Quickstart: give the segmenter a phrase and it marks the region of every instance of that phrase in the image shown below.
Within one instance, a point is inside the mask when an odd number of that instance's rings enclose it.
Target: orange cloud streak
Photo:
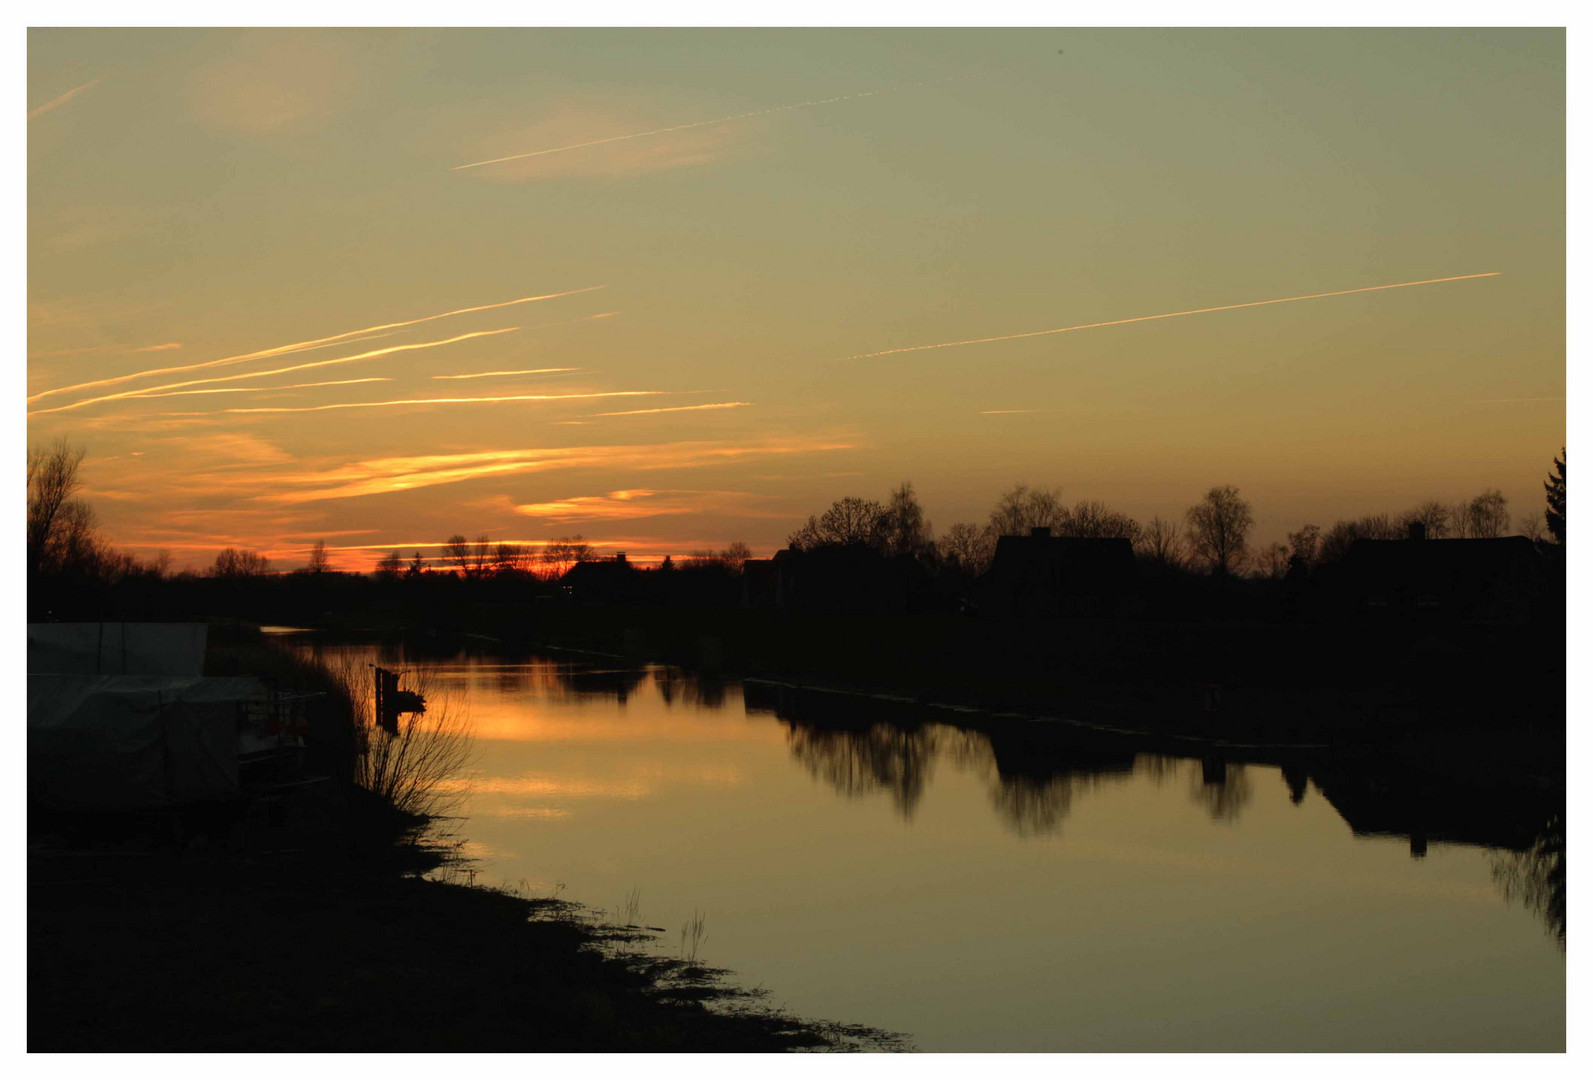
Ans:
[[[264,377],[283,373],[357,361],[396,353],[446,345],[473,338],[493,336],[518,330],[519,326],[487,331],[478,331],[436,341],[393,346],[344,357],[312,362],[264,371],[244,373],[235,375],[205,378],[155,386],[84,399],[54,408],[29,411],[28,416],[72,410],[101,402],[158,396],[156,392],[212,383]]]
[[[217,388],[194,390],[185,390],[168,393],[140,393],[138,398],[163,398],[167,397],[248,392],[252,393],[379,382],[392,381],[389,377],[368,377],[366,378],[268,386],[263,387]]]
[[[534,374],[575,372],[583,369],[571,367],[558,367],[554,368],[530,369],[502,371],[492,371],[466,374],[444,375],[433,375],[432,379],[471,379],[495,376],[513,376]]]
[[[228,413],[296,413],[355,408],[366,408],[434,404],[493,403],[523,401],[547,401],[659,395],[668,391],[617,391],[580,394],[546,395],[517,395],[451,398],[407,399],[365,402],[338,403],[315,406],[289,407],[258,407],[232,408],[221,411]]]
[[[607,288],[606,284],[557,293],[526,297],[504,302],[463,308],[411,320],[381,324],[311,340],[270,348],[196,364],[148,370],[115,377],[51,389],[29,397],[29,403],[50,395],[123,383],[135,379],[235,364],[324,346],[362,335],[411,326],[448,317],[567,296]]]
[[[749,402],[727,402],[696,405],[599,413],[587,415],[594,417],[607,417],[626,416],[689,411],[724,409],[748,406],[754,404]]]
[[[73,88],[53,99],[36,107],[28,112],[27,119],[31,120],[65,104],[80,94],[92,88],[100,82],[103,78],[97,78]]]
[[[968,345],[1006,341],[1065,333],[1080,330],[1133,323],[1312,299],[1479,278],[1498,276],[1503,272],[1481,273],[1358,288],[1283,298],[1225,305],[1160,314],[1105,321],[1046,330],[897,348],[850,356],[844,359],[860,359]]]

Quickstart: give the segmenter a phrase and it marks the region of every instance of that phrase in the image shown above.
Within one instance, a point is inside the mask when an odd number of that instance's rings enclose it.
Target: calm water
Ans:
[[[439,690],[471,711],[476,749],[457,825],[486,882],[518,885],[614,911],[637,889],[642,922],[669,930],[660,947],[678,951],[680,927],[700,911],[707,926],[699,957],[772,991],[771,1001],[797,1013],[907,1031],[924,1051],[1320,1050],[1564,1050],[1565,958],[1539,913],[1505,894],[1497,878],[1522,862],[1497,849],[1440,839],[1490,829],[1433,809],[1423,858],[1408,836],[1357,836],[1336,803],[1366,831],[1391,816],[1386,781],[1306,775],[1281,768],[1098,750],[1039,763],[1032,752],[944,725],[870,726],[853,705],[837,727],[817,708],[766,710],[767,687],[700,683],[673,669],[479,654],[427,659]],[[304,645],[317,653],[411,668],[417,662],[391,647]]]

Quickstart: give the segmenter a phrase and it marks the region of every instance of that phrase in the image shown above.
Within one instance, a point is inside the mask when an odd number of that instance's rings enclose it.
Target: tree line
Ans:
[[[1232,485],[1213,486],[1180,516],[1139,521],[1096,500],[1064,501],[1061,489],[1015,484],[997,498],[985,522],[957,522],[937,537],[911,482],[903,482],[882,501],[844,496],[789,534],[787,545],[797,552],[860,545],[888,557],[910,557],[932,571],[977,576],[989,569],[999,537],[1047,527],[1053,535],[1129,540],[1142,563],[1172,569],[1271,578],[1340,561],[1357,539],[1401,539],[1418,523],[1429,538],[1494,538],[1511,534],[1508,499],[1495,488],[1458,502],[1426,500],[1406,510],[1339,520],[1326,529],[1308,521],[1283,542],[1252,547],[1254,516],[1250,502]],[[130,578],[165,578],[172,560],[166,551],[146,561],[110,546],[99,531],[92,507],[81,496],[80,467],[86,451],[61,438],[49,447],[30,447],[27,457],[27,555],[29,580],[65,577],[112,583]],[[556,580],[575,565],[599,558],[583,535],[564,536],[539,546],[493,541],[484,533],[471,540],[457,532],[444,543],[441,555],[427,558],[416,549],[408,559],[396,548],[377,562],[374,577],[384,581],[413,580],[441,575],[467,580]],[[1544,483],[1545,510],[1516,519],[1516,532],[1540,543],[1565,544],[1565,452],[1563,447]],[[739,540],[720,550],[694,550],[678,562],[666,556],[661,569],[738,572],[753,552]],[[273,573],[270,559],[255,550],[224,548],[202,575],[222,579],[256,578]],[[317,575],[333,569],[323,541],[316,541],[304,572]]]

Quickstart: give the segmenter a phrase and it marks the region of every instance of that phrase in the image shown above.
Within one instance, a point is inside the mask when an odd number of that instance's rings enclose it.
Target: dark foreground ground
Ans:
[[[414,873],[438,857],[405,841],[391,826],[330,793],[284,808],[287,820],[272,823],[261,806],[224,833],[217,823],[156,818],[116,823],[33,819],[28,860],[28,1051],[764,1051],[904,1048],[900,1040],[872,1030],[801,1021],[760,1006],[756,998],[722,981],[727,974],[666,958],[640,944],[640,934],[602,926],[575,905],[420,878]]]

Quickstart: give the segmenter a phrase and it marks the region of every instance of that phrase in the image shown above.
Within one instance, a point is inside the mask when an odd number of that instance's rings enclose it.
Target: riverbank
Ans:
[[[766,1007],[727,972],[666,956],[645,928],[606,926],[598,913],[568,902],[464,883],[466,873],[444,874],[451,850],[422,820],[396,813],[356,787],[328,780],[265,799],[222,807],[88,817],[31,813],[28,825],[28,1047],[30,1051],[505,1051],[746,1051],[904,1049],[902,1039],[872,1029],[798,1019]],[[266,667],[290,685],[310,676],[279,657],[261,658],[246,640],[221,645],[211,657],[228,670]],[[340,730],[329,693],[320,731]]]

